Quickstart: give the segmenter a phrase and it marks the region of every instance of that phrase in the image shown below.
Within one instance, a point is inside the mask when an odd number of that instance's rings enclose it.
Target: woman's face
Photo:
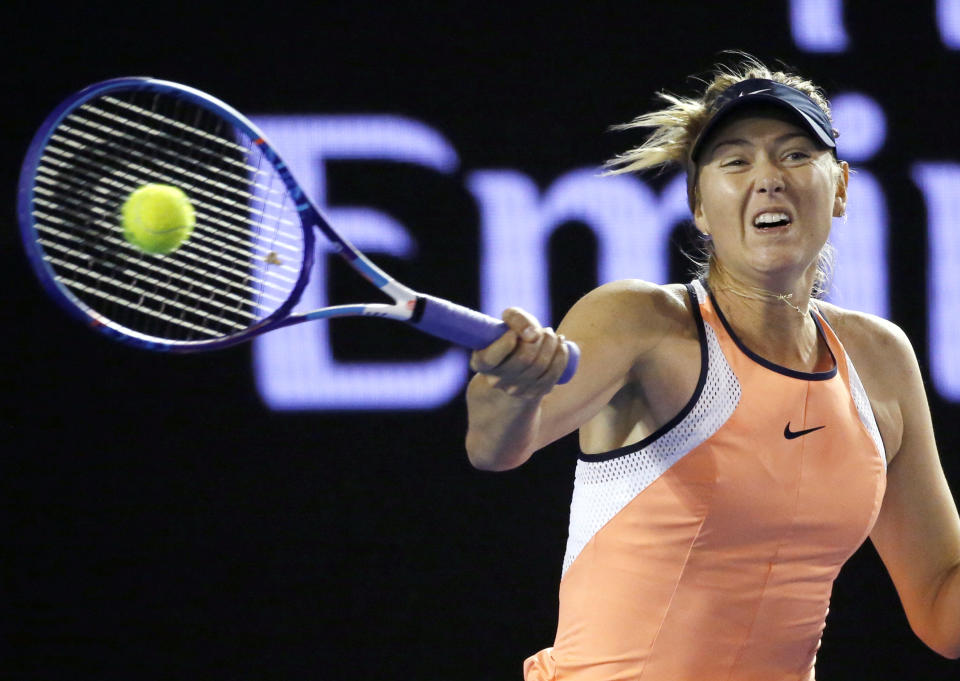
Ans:
[[[844,162],[839,174],[831,152],[821,147],[783,112],[767,111],[734,116],[718,128],[701,156],[698,182],[699,200],[695,210],[695,222],[699,230],[712,237],[716,257],[726,269],[741,277],[768,281],[775,278],[784,290],[800,277],[814,272],[818,255],[829,235],[832,217],[843,215],[848,171]]]

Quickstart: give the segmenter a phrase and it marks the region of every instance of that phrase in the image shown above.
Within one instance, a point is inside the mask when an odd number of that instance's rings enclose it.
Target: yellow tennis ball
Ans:
[[[121,207],[121,219],[125,240],[145,252],[153,254],[168,254],[177,249],[192,233],[195,223],[195,211],[186,194],[179,188],[171,185],[157,184],[146,184],[133,191]]]

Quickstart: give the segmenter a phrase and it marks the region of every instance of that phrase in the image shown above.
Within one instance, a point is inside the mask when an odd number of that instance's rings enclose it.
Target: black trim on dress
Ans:
[[[701,353],[701,366],[699,379],[692,397],[674,417],[651,434],[639,441],[607,452],[592,454],[586,454],[582,452],[577,456],[579,460],[592,463],[606,461],[637,452],[666,434],[680,423],[689,413],[699,400],[706,382],[709,366],[708,348],[704,321],[701,314],[699,301],[695,289],[689,282],[686,286],[696,324]]]
[[[753,361],[768,369],[777,373],[801,380],[816,381],[828,380],[836,376],[838,369],[837,360],[823,330],[820,319],[811,306],[809,313],[817,328],[818,337],[822,339],[828,350],[833,361],[833,367],[829,370],[821,372],[804,372],[790,369],[774,363],[762,357],[751,350],[741,341],[728,322],[721,310],[713,293],[708,287],[706,282],[701,280],[703,287],[707,291],[716,313],[725,329],[738,348]]]

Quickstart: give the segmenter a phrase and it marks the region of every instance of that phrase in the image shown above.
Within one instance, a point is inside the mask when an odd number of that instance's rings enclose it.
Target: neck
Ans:
[[[737,297],[745,301],[756,301],[747,305],[755,311],[762,311],[763,316],[779,317],[784,308],[788,308],[802,319],[808,316],[812,286],[807,276],[790,286],[773,284],[771,289],[756,285],[738,277],[721,265],[715,257],[711,259],[709,281],[711,289],[716,293],[721,292]]]
[[[766,288],[737,277],[723,267],[714,259],[711,263],[709,282],[710,288],[721,307],[727,320],[751,350],[776,363],[798,369],[811,370],[817,364],[820,352],[816,328],[809,314],[811,291],[810,282],[799,281],[792,286]]]

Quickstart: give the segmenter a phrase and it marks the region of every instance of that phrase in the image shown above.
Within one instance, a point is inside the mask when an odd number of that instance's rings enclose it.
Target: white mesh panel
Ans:
[[[730,418],[740,399],[740,385],[721,349],[713,329],[705,324],[708,359],[707,376],[702,392],[691,410],[678,424],[642,449],[603,461],[578,461],[576,470],[567,547],[563,565],[563,574],[594,535],[633,499],[687,453],[707,440]]]
[[[860,419],[870,435],[886,468],[886,457],[884,447],[869,400],[849,355],[845,353],[846,362],[848,369],[851,394]]]

